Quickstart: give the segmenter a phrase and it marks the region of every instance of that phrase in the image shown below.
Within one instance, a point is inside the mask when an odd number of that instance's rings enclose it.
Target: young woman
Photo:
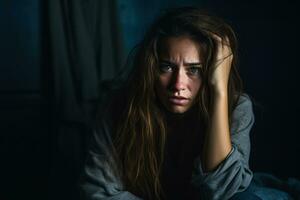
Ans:
[[[84,198],[97,200],[104,199],[145,199],[149,200],[158,199],[242,199],[260,199],[246,190],[252,180],[252,174],[248,164],[250,149],[249,133],[254,122],[254,117],[250,97],[242,91],[242,82],[237,69],[237,44],[236,37],[231,27],[221,19],[210,15],[196,8],[179,8],[166,13],[155,21],[138,47],[133,62],[133,71],[125,85],[113,93],[101,111],[101,115],[97,120],[92,139],[89,147],[87,159],[81,182],[81,187]]]

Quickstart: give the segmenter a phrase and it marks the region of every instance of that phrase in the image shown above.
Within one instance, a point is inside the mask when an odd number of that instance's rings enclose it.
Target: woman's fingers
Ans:
[[[231,56],[232,56],[232,54],[229,39],[227,36],[223,39],[217,35],[213,33],[211,33],[212,38],[216,41],[217,45],[217,55],[216,59],[218,63],[223,61],[227,58]]]

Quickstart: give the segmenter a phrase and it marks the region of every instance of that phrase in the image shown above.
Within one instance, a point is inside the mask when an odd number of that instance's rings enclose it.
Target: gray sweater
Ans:
[[[240,99],[238,105],[234,110],[231,128],[231,140],[233,148],[224,161],[212,172],[204,173],[201,167],[201,163],[200,156],[194,160],[194,168],[192,172],[192,176],[190,182],[192,186],[200,191],[201,199],[226,200],[232,197],[235,193],[243,191],[249,186],[253,175],[248,163],[250,152],[250,139],[249,134],[254,122],[254,115],[251,100],[247,94],[243,94]],[[81,177],[80,186],[83,199],[90,200],[137,200],[142,199],[127,191],[126,191],[122,182],[115,172],[116,165],[112,165],[113,161],[111,151],[113,145],[111,135],[112,122],[110,122],[105,118],[101,118],[99,125],[94,130],[89,147],[86,163]]]

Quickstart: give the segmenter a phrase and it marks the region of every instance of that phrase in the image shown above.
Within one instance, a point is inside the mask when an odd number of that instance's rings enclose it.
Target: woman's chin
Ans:
[[[186,110],[187,112],[189,108],[188,106],[184,106],[172,105],[173,106],[169,106],[168,109],[169,111],[175,114],[182,114],[186,112]]]

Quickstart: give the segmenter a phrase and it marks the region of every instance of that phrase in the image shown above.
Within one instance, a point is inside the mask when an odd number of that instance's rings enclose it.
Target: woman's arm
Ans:
[[[202,191],[203,199],[221,199],[225,200],[230,198],[237,192],[245,190],[248,186],[252,178],[252,173],[249,167],[248,163],[250,151],[250,140],[249,133],[254,122],[254,118],[251,101],[247,95],[243,95],[239,100],[238,106],[234,110],[233,114],[231,130],[229,130],[228,108],[228,95],[227,91],[229,75],[232,63],[232,55],[228,41],[223,42],[219,37],[213,35],[218,45],[217,56],[214,73],[211,78],[211,82],[214,97],[212,107],[212,117],[205,137],[203,149],[203,157],[202,161],[198,160],[195,173],[192,180],[192,184]]]
[[[214,72],[210,80],[213,90],[213,101],[211,121],[208,125],[208,130],[205,136],[203,151],[203,169],[208,172],[213,170],[227,157],[230,152],[232,148],[230,138],[229,124],[228,115],[228,83],[229,75],[232,63],[233,55],[232,57],[230,46],[228,41],[222,41],[220,37],[213,35],[214,38],[218,44],[217,49],[215,68]]]
[[[209,124],[208,132],[206,133],[204,142],[203,151],[203,157],[202,166],[204,171],[207,172],[213,171],[228,155],[232,148],[230,137],[229,125],[228,114],[228,100],[227,93],[221,94],[221,93],[216,94],[214,99],[212,116],[211,120],[211,124]]]
[[[233,113],[232,122],[230,132],[232,149],[225,159],[213,170],[209,172],[205,172],[202,168],[203,164],[199,156],[195,161],[195,168],[192,179],[192,184],[201,194],[204,199],[220,199],[225,200],[231,198],[235,193],[243,191],[247,188],[251,181],[253,176],[252,172],[249,168],[250,142],[250,132],[255,120],[252,107],[252,103],[248,95],[244,94],[240,98],[239,102]]]

